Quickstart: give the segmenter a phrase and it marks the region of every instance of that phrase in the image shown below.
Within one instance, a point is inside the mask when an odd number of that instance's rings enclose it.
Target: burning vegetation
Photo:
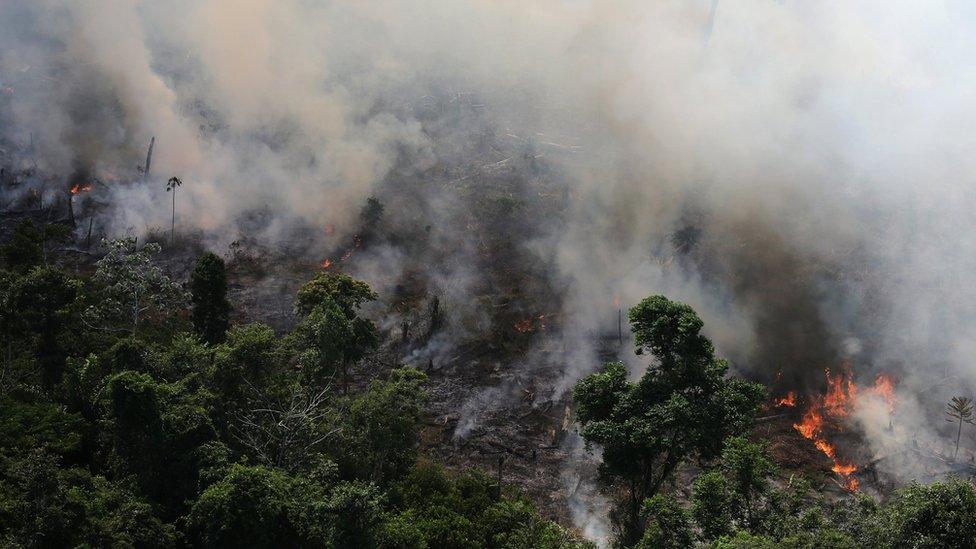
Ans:
[[[889,375],[878,374],[872,386],[864,388],[858,386],[849,367],[833,375],[830,370],[825,370],[826,391],[822,394],[809,395],[806,399],[806,405],[798,422],[793,424],[793,428],[805,438],[811,441],[817,449],[833,461],[831,470],[841,477],[841,482],[846,490],[853,492],[859,489],[859,481],[854,475],[858,470],[858,466],[852,460],[839,455],[836,443],[831,441],[834,436],[852,428],[851,418],[866,397],[872,396],[880,398],[885,402],[889,414],[894,414],[896,402],[894,381]],[[786,398],[776,400],[776,405],[792,407],[796,405],[795,392],[791,391]]]

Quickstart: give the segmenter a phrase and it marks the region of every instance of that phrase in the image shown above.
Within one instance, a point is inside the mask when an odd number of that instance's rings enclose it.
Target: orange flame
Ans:
[[[852,379],[844,374],[839,374],[835,376],[831,376],[830,371],[826,370],[828,389],[826,394],[823,399],[823,406],[828,416],[835,418],[845,418],[850,415],[852,406],[857,397],[858,388]]]
[[[527,333],[533,331],[533,319],[524,319],[516,322],[514,327],[518,332],[523,333]]]
[[[848,372],[832,375],[827,369],[827,391],[823,396],[812,398],[810,405],[802,417],[800,422],[793,425],[794,429],[806,438],[813,441],[816,447],[833,461],[832,471],[842,477],[843,485],[847,490],[853,492],[859,490],[859,481],[852,476],[858,469],[857,465],[841,460],[837,455],[836,448],[824,438],[823,431],[826,417],[837,420],[848,418],[858,404],[858,397],[862,392]],[[894,380],[886,374],[879,374],[876,378],[873,386],[867,389],[863,393],[881,397],[888,405],[889,413],[893,413],[897,403]]]
[[[536,317],[519,320],[515,323],[514,328],[521,333],[527,333],[535,331],[537,329],[543,331],[547,330],[547,325],[546,321],[548,317],[553,316],[550,314],[541,314]]]
[[[321,265],[322,269],[328,269],[333,266],[333,261],[327,258],[322,261]]]
[[[356,249],[360,247],[362,243],[361,239],[359,235],[354,235],[354,243],[353,247],[346,250],[340,258],[340,261],[344,262],[348,260],[352,256]]]
[[[870,392],[879,396],[887,403],[888,407],[889,413],[893,413],[897,403],[897,399],[895,395],[895,382],[891,377],[885,374],[878,374],[875,380],[875,384],[870,390]]]
[[[774,403],[776,407],[794,407],[796,404],[796,395],[794,391],[789,391],[785,397],[775,400]]]
[[[827,391],[823,396],[812,398],[809,407],[802,417],[800,422],[793,425],[794,429],[804,437],[814,442],[815,447],[833,461],[832,471],[841,476],[844,488],[852,492],[859,490],[859,482],[853,475],[858,469],[857,465],[845,461],[838,457],[836,447],[824,437],[825,416],[835,420],[842,420],[848,417],[857,406],[859,389],[852,376],[847,373],[832,375],[827,369]],[[868,393],[881,395],[889,404],[889,409],[893,411],[894,399],[894,383],[889,376],[879,375],[873,387],[867,390]]]
[[[75,184],[70,188],[70,192],[73,196],[84,192],[88,192],[92,190],[92,183],[84,183],[82,184]]]

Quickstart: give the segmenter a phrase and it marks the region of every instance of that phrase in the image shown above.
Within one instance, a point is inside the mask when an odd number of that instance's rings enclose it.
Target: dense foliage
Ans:
[[[704,323],[689,306],[671,301],[661,296],[651,296],[629,311],[638,352],[650,352],[657,361],[636,384],[628,380],[628,371],[622,363],[607,364],[602,371],[580,380],[573,391],[582,436],[588,445],[597,444],[602,448],[601,475],[618,496],[612,518],[623,543],[630,546],[640,539],[647,525],[642,509],[683,462],[692,457],[708,459],[718,455],[726,438],[744,432],[750,425],[754,411],[763,399],[764,392],[761,386],[726,376],[727,363],[715,357],[712,343],[700,333]]]
[[[371,373],[372,381],[349,388],[348,370],[377,346],[377,329],[358,310],[377,296],[366,284],[343,275],[322,274],[304,286],[298,296],[299,326],[287,335],[260,324],[230,325],[225,264],[214,254],[202,256],[186,285],[167,276],[155,261],[156,245],[137,248],[133,240],[110,242],[92,277],[79,277],[45,264],[45,235],[56,234],[25,224],[1,253],[4,270],[0,270],[0,333],[3,349],[0,377],[0,546],[7,547],[580,547],[588,545],[566,530],[541,518],[531,504],[516,495],[503,495],[493,479],[473,471],[456,475],[422,459],[417,447],[426,399],[424,373],[404,368]]]
[[[728,376],[725,362],[715,358],[712,343],[700,333],[704,323],[689,306],[652,295],[629,312],[639,354],[650,353],[655,360],[637,382],[629,382],[629,373],[623,363],[612,363],[578,382],[574,390],[580,432],[588,446],[602,449],[601,475],[606,491],[615,505],[610,517],[615,530],[611,542],[620,547],[676,549],[694,546],[727,549],[967,548],[976,547],[976,491],[969,482],[953,481],[926,486],[912,485],[897,492],[882,505],[862,494],[838,501],[821,495],[804,478],[780,475],[764,444],[746,438],[754,410],[764,397],[762,387]],[[685,463],[700,468],[689,497],[679,498],[668,482]]]
[[[192,305],[191,318],[195,331],[204,342],[212,344],[223,342],[229,324],[230,304],[226,298],[228,284],[225,263],[220,257],[212,253],[206,253],[198,261],[190,277],[190,284]]]
[[[132,240],[110,242],[92,277],[79,277],[48,264],[46,246],[60,231],[24,223],[0,253],[0,358],[0,547],[199,547],[556,548],[594,547],[572,532],[541,517],[532,504],[479,471],[450,472],[422,455],[418,443],[427,399],[424,373],[403,367],[362,373],[350,384],[350,371],[378,345],[378,331],[361,308],[378,297],[367,284],[339,274],[320,274],[301,288],[296,299],[297,327],[284,335],[263,324],[230,324],[225,266],[215,255],[203,256],[187,283],[172,280],[155,262],[156,246],[137,248]],[[658,296],[646,299],[629,313],[638,346],[655,360],[637,382],[616,362],[579,382],[574,391],[581,433],[591,447],[602,449],[602,479],[614,503],[615,545],[648,548],[897,548],[976,547],[976,490],[963,480],[904,488],[882,504],[864,495],[838,501],[824,498],[805,479],[781,474],[762,443],[749,440],[747,430],[762,388],[728,376],[692,308]],[[685,465],[697,472],[690,494],[676,489],[673,481]]]

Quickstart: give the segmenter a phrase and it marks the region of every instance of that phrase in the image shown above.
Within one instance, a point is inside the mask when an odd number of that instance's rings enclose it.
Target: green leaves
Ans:
[[[93,279],[101,288],[102,297],[86,312],[91,325],[108,330],[128,330],[131,334],[135,334],[146,315],[151,313],[166,314],[184,304],[187,296],[181,285],[171,280],[151,259],[160,251],[159,244],[152,243],[145,245],[142,250],[135,250],[135,238],[125,238],[111,241],[103,241],[109,252],[95,264],[97,269]]]
[[[923,549],[976,547],[976,493],[970,483],[955,480],[926,486],[913,485],[901,490],[880,515],[881,525],[886,537],[885,547],[910,547]]]
[[[286,546],[296,546],[298,541],[296,529],[289,516],[293,482],[287,475],[265,467],[249,467],[234,465],[225,478],[206,489],[193,506],[187,518],[189,540],[194,546],[205,547],[235,548],[239,547],[270,548]]]
[[[661,296],[651,296],[629,311],[637,349],[650,352],[655,360],[637,383],[628,382],[628,372],[622,363],[606,364],[602,370],[579,381],[572,391],[581,435],[588,445],[598,444],[602,451],[601,472],[605,480],[626,495],[618,501],[616,513],[622,543],[631,545],[641,539],[645,525],[640,516],[639,503],[652,496],[682,462],[694,455],[706,459],[716,456],[726,438],[744,432],[751,424],[751,419],[764,394],[762,387],[745,381],[725,378],[727,363],[714,357],[712,343],[700,333],[704,323],[689,306],[671,301]]]
[[[191,318],[195,331],[205,342],[213,344],[222,342],[229,327],[230,304],[226,297],[228,284],[224,261],[214,253],[205,253],[198,261],[190,277],[191,302],[192,306]]]
[[[313,279],[302,286],[297,295],[296,308],[296,313],[302,315],[309,315],[317,306],[326,305],[330,302],[338,305],[344,314],[349,317],[355,316],[355,310],[359,309],[362,305],[377,298],[377,294],[373,291],[367,283],[356,280],[345,274],[326,272],[316,274]]]

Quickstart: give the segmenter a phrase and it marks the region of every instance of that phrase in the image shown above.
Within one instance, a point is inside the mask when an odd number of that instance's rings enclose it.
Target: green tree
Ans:
[[[583,540],[555,524],[540,517],[537,510],[530,503],[519,497],[497,497],[497,482],[491,477],[476,470],[457,475],[449,473],[442,466],[421,461],[389,491],[389,506],[393,508],[379,528],[377,545],[385,549],[426,547],[451,549],[456,548],[493,547],[508,549],[536,548],[545,549],[595,549],[594,545]]]
[[[331,527],[328,533],[328,546],[345,549],[353,549],[376,546],[376,533],[381,520],[382,502],[382,494],[374,485],[358,481],[341,483],[332,490],[324,510],[334,518],[329,523]]]
[[[734,535],[724,536],[718,539],[711,547],[713,549],[781,549],[783,546],[775,540],[766,536],[755,535],[751,534],[746,531],[739,531]]]
[[[897,548],[906,547],[921,549],[959,549],[976,547],[976,492],[970,483],[957,480],[925,486],[913,485],[898,491],[890,503],[881,510],[879,519],[883,538],[883,547]]]
[[[212,253],[205,253],[198,261],[190,277],[190,283],[192,310],[191,317],[195,331],[206,343],[215,344],[223,341],[229,324],[230,305],[226,297],[228,285],[225,264],[220,257]]]
[[[102,329],[118,331],[128,331],[132,336],[136,334],[141,322],[148,313],[168,314],[185,304],[186,296],[181,286],[170,279],[152,259],[160,250],[159,244],[149,243],[140,250],[134,250],[135,241],[132,237],[111,241],[102,241],[108,249],[107,254],[95,264],[97,268],[93,280],[102,287],[103,293],[98,303],[89,308],[87,313],[91,324]]]
[[[645,526],[642,539],[636,546],[641,549],[683,549],[692,546],[692,535],[689,515],[673,497],[658,494],[644,501],[642,512],[644,516]]]
[[[9,302],[12,309],[18,313],[11,318],[13,330],[21,336],[26,336],[31,344],[46,387],[52,387],[61,381],[65,367],[66,353],[64,339],[65,332],[74,325],[81,285],[62,271],[52,267],[36,267],[15,282],[10,291]]]
[[[759,526],[761,508],[771,488],[769,479],[776,471],[775,465],[769,457],[764,445],[754,443],[743,437],[734,437],[728,440],[722,454],[722,469],[725,475],[731,498],[732,508],[739,522],[752,532]]]
[[[161,522],[152,512],[152,507],[129,492],[101,477],[93,476],[81,469],[64,467],[56,457],[42,451],[33,451],[4,468],[2,508],[0,515],[0,528],[4,533],[3,546],[20,547],[141,547],[152,549],[177,546],[173,527]]]
[[[79,416],[65,411],[62,406],[48,402],[26,402],[8,397],[0,400],[0,456],[8,456],[28,450],[41,450],[62,456],[76,454],[80,449],[81,443],[87,427]]]
[[[110,377],[106,384],[102,405],[103,412],[102,427],[104,459],[118,475],[135,474],[144,490],[151,495],[157,493],[161,484],[169,480],[162,478],[161,455],[164,451],[163,418],[163,400],[166,389],[145,373],[124,371]]]
[[[214,363],[212,375],[212,390],[219,396],[221,413],[226,415],[226,421],[234,411],[248,407],[248,401],[260,397],[283,358],[279,338],[270,326],[256,323],[232,327],[227,333],[225,343],[210,353]]]
[[[10,241],[6,244],[0,247],[0,259],[9,270],[19,273],[25,273],[35,267],[46,265],[49,245],[67,240],[70,233],[69,227],[59,224],[46,224],[39,228],[29,219],[24,219],[13,229]]]
[[[701,532],[701,537],[706,541],[711,541],[733,532],[733,524],[731,508],[732,504],[725,476],[718,470],[706,472],[698,476],[693,484],[692,509],[692,515]]]
[[[12,271],[24,273],[36,266],[40,266],[43,262],[43,233],[37,229],[32,220],[24,218],[13,230],[10,241],[0,248],[0,255],[6,268]]]
[[[317,306],[303,319],[294,332],[294,337],[303,350],[300,356],[300,366],[307,377],[318,384],[323,384],[330,380],[338,372],[342,376],[343,392],[347,392],[348,382],[348,363],[362,354],[356,338],[353,323],[334,302],[328,301]]]
[[[297,294],[296,311],[299,315],[309,315],[315,307],[330,301],[336,303],[347,317],[354,317],[358,309],[364,304],[377,299],[377,295],[366,282],[357,280],[347,275],[339,273],[324,272],[318,274],[311,280],[303,285]]]
[[[302,365],[318,382],[327,379],[336,371],[341,372],[343,392],[348,392],[348,370],[350,365],[360,360],[378,344],[377,330],[373,322],[358,316],[358,311],[365,303],[376,299],[377,295],[367,284],[343,274],[329,273],[320,273],[298,291],[296,306],[296,313],[306,316],[296,330],[294,339],[303,347]]]
[[[367,200],[365,206],[361,209],[360,218],[367,229],[370,229],[376,226],[382,218],[385,209],[382,203],[375,197],[370,196]]]
[[[291,494],[293,482],[288,476],[278,471],[260,466],[248,467],[234,464],[223,479],[207,488],[193,505],[187,519],[187,538],[191,545],[197,547],[231,548],[248,547],[257,549],[264,548],[293,547],[299,545],[298,535],[289,514],[292,503]]]
[[[383,486],[402,477],[413,465],[416,459],[422,415],[428,397],[422,386],[427,378],[422,372],[408,368],[392,370],[388,380],[375,380],[366,392],[354,398],[343,414],[344,420],[341,424],[340,447],[342,451],[340,466],[352,476]]]
[[[691,307],[652,295],[630,310],[630,319],[639,353],[649,352],[657,360],[636,384],[628,381],[628,371],[622,363],[606,364],[603,370],[580,380],[572,390],[581,434],[588,446],[599,445],[602,449],[601,477],[613,492],[621,494],[612,515],[621,543],[630,546],[640,540],[643,534],[641,508],[643,501],[654,495],[680,464],[693,455],[707,460],[719,455],[724,439],[744,432],[750,425],[755,411],[765,394],[762,386],[726,376],[727,362],[715,357],[713,345],[701,332],[703,323]]]

